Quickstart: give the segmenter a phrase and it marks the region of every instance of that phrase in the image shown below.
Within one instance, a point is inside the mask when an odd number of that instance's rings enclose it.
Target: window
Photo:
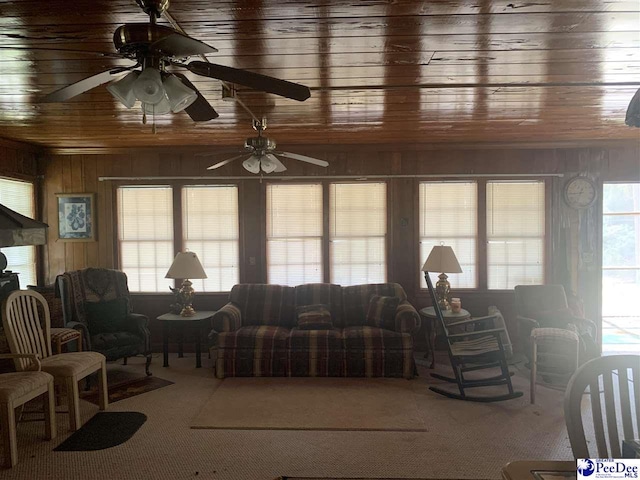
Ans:
[[[213,292],[230,291],[233,286],[239,282],[239,232],[238,209],[238,190],[236,185],[216,185],[214,186],[187,186],[183,188],[182,193],[183,243],[185,248],[196,253],[206,273],[208,278],[203,280],[192,279],[196,291],[208,291]]]
[[[34,189],[33,184],[22,181],[0,178],[0,204],[1,204],[21,214],[30,218],[34,218],[35,214]],[[19,274],[20,287],[25,289],[27,285],[34,285],[37,283],[35,262],[36,258],[36,250],[34,246],[16,246],[3,248],[2,252],[7,258],[7,269]]]
[[[545,205],[545,186],[543,181],[487,181],[487,277],[489,289],[510,289],[520,284],[544,284]]]
[[[174,258],[173,220],[173,188],[164,186],[142,187],[119,187],[117,196],[118,206],[118,227],[120,262],[120,268],[127,274],[129,289],[133,292],[166,292],[172,281],[164,278]]]
[[[477,182],[421,182],[419,188],[419,203],[420,207],[419,222],[420,260],[422,264],[428,257],[433,246],[442,244],[451,246],[457,258],[463,272],[448,274],[451,285],[455,288],[477,288]],[[434,284],[438,280],[437,276],[442,272],[430,272]],[[427,288],[423,275],[421,277],[422,288]]]
[[[387,227],[386,204],[386,183],[331,183],[330,188],[330,264],[331,282],[343,285],[351,285],[369,283],[381,283],[386,281],[386,239]]]
[[[267,268],[269,283],[293,286],[304,283],[323,282],[322,248],[323,234],[323,197],[321,184],[292,184],[282,185],[268,184],[266,192]]]
[[[464,288],[510,289],[519,284],[529,284],[544,283],[545,209],[545,182],[540,180],[506,181],[479,181],[453,181],[421,182],[419,188],[419,226],[420,260],[425,261],[434,245],[444,244],[452,247],[463,271],[459,274],[448,274],[453,289]],[[480,208],[479,196],[486,191],[486,210]],[[486,235],[480,232],[478,226],[486,221]],[[437,275],[443,272],[431,272],[433,281],[437,281]],[[486,253],[478,247],[486,243]],[[426,288],[426,282],[421,278],[422,288]]]

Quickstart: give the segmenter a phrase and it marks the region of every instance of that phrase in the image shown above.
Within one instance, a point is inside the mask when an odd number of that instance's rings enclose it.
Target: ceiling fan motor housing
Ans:
[[[115,47],[119,53],[126,55],[136,56],[146,47],[168,36],[177,33],[174,29],[162,25],[137,23],[139,24],[125,24],[120,26],[115,30],[113,40]]]
[[[276,142],[266,137],[259,136],[257,137],[251,137],[246,139],[245,144],[245,148],[253,150],[257,153],[263,154],[276,148]]]

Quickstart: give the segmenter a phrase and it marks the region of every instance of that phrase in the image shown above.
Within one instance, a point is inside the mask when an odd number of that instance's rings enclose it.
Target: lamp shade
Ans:
[[[135,95],[141,102],[151,104],[157,104],[165,97],[165,93],[162,83],[160,71],[152,67],[146,67],[133,83],[133,90]]]
[[[433,247],[427,259],[422,268],[422,271],[427,272],[459,273],[463,272],[453,250],[450,246],[438,245]]]
[[[182,83],[180,79],[174,75],[167,75],[163,80],[163,84],[170,106],[172,112],[177,113],[183,110],[192,104],[197,98],[196,92]]]
[[[201,279],[208,278],[197,256],[194,252],[179,252],[176,256],[169,270],[164,278],[183,279]]]
[[[155,104],[145,103],[143,102],[141,106],[144,113],[148,115],[163,115],[169,113],[171,110],[169,102],[165,96],[159,103]]]
[[[137,100],[133,90],[133,85],[139,76],[139,72],[135,71],[132,71],[123,78],[115,82],[113,82],[106,87],[109,92],[127,108],[132,108]]]
[[[254,155],[253,155],[246,159],[243,163],[243,167],[250,172],[256,174],[260,172],[260,158]]]
[[[262,170],[266,173],[271,173],[275,171],[277,167],[277,165],[267,157],[266,156],[261,159],[260,164]]]

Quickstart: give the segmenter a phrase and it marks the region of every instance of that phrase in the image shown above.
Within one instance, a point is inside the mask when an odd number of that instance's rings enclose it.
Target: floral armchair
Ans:
[[[117,270],[98,268],[88,268],[86,269],[67,272],[57,277],[56,282],[59,294],[62,298],[62,305],[64,321],[67,328],[73,328],[82,332],[84,344],[87,350],[97,351],[105,355],[107,362],[123,358],[125,365],[128,357],[142,355],[146,357],[145,372],[150,376],[151,351],[150,332],[148,328],[148,318],[144,315],[132,313],[132,306],[125,273]]]

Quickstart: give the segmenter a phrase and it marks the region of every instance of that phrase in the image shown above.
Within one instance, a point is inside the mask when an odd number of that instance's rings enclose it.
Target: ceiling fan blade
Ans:
[[[276,165],[276,170],[275,168],[274,172],[278,173],[286,171],[287,169],[278,158],[274,155],[270,153],[265,154],[265,156],[269,159]]]
[[[236,84],[245,86],[253,89],[270,93],[300,101],[304,101],[310,97],[310,92],[309,88],[303,85],[248,71],[201,61],[193,61],[185,65],[190,71],[196,74],[217,79]]]
[[[185,75],[180,73],[174,73],[185,85],[195,91],[197,95],[196,101],[184,110],[194,122],[199,122],[211,120],[219,117],[219,115],[193,84],[189,81]]]
[[[222,161],[207,168],[207,170],[213,170],[219,168],[232,162],[245,156],[246,156],[246,152],[244,154]]]
[[[210,53],[217,52],[217,49],[205,43],[183,34],[177,31],[149,45],[149,49],[153,52],[157,52],[164,55],[174,57],[185,57],[195,55],[202,55],[206,53]]]
[[[113,68],[92,76],[53,92],[39,99],[37,103],[45,103],[62,102],[74,97],[119,77],[123,73],[136,68],[138,64],[127,67],[121,67]]]
[[[328,162],[303,155],[293,153],[289,152],[273,152],[279,155],[284,157],[302,161],[305,162],[324,167],[326,167],[330,164]]]

